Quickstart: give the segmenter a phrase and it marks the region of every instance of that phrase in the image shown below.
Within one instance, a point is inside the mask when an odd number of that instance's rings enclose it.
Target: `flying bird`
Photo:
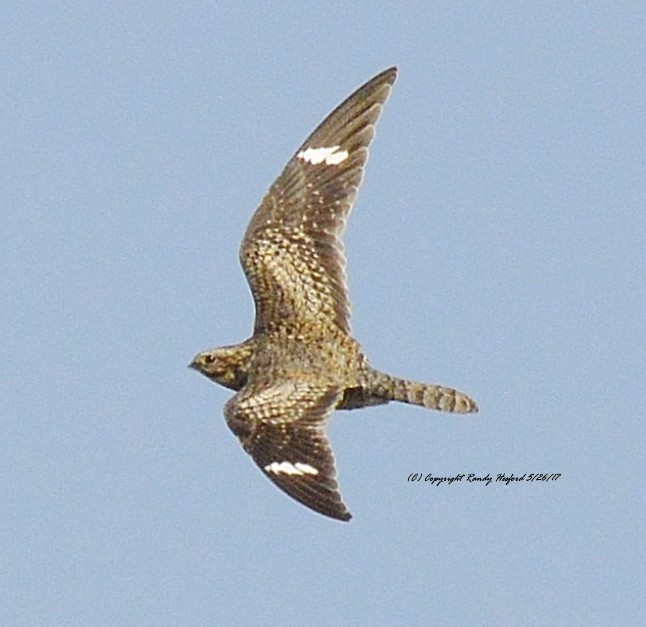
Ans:
[[[456,389],[397,378],[373,368],[350,332],[350,310],[345,270],[346,261],[341,238],[361,181],[377,120],[396,80],[396,67],[381,72],[346,99],[314,131],[293,155],[254,213],[242,241],[239,254],[255,303],[255,322],[252,337],[239,344],[202,351],[189,364],[208,378],[236,392],[223,408],[227,424],[262,472],[283,491],[310,509],[332,518],[347,522],[352,516],[342,500],[336,479],[335,460],[324,427],[334,409],[352,409],[398,401],[447,412],[467,413],[479,411],[475,401]]]

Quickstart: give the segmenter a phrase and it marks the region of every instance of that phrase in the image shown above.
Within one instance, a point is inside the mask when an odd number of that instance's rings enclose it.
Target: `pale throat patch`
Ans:
[[[301,475],[309,474],[310,475],[317,475],[318,471],[317,469],[308,464],[300,462],[293,463],[286,461],[281,462],[274,462],[264,467],[264,471],[276,474]]]
[[[314,165],[320,164],[324,162],[327,165],[337,165],[346,159],[349,155],[348,151],[344,150],[339,150],[340,146],[339,145],[330,147],[310,148],[300,151],[297,155],[297,157]]]

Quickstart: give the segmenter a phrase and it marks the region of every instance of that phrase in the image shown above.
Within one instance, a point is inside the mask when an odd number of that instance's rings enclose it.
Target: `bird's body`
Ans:
[[[372,79],[348,98],[305,141],[267,193],[247,228],[239,254],[256,303],[256,316],[253,336],[241,344],[201,352],[190,365],[212,380],[237,392],[225,405],[226,422],[264,473],[285,492],[314,510],[342,521],[352,517],[343,503],[335,479],[334,458],[324,430],[326,420],[334,409],[353,409],[395,400],[441,410],[464,413],[478,411],[475,401],[454,389],[395,378],[372,368],[350,331],[344,255],[341,236],[360,183],[377,119],[397,76],[393,67]]]

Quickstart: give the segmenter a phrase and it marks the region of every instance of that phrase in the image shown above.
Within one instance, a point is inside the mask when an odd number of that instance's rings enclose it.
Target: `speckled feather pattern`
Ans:
[[[198,353],[191,365],[210,379],[237,392],[225,405],[226,422],[264,474],[288,495],[321,514],[347,522],[351,517],[338,489],[334,458],[324,427],[333,409],[354,409],[395,400],[448,412],[470,413],[478,410],[474,400],[452,388],[400,379],[371,368],[357,341],[350,336],[350,307],[346,281],[346,261],[341,237],[363,176],[376,123],[396,78],[396,68],[390,68],[366,83],[334,110],[300,146],[261,202],[251,220],[240,246],[240,260],[252,291],[256,310],[253,336],[241,344]]]

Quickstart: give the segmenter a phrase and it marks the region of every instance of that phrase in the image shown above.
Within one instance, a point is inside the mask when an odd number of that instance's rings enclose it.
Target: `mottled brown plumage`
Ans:
[[[265,475],[289,495],[314,510],[333,518],[348,521],[351,517],[340,496],[335,476],[334,457],[323,428],[333,409],[352,409],[395,400],[444,411],[465,413],[478,411],[475,401],[454,389],[395,378],[372,368],[350,333],[350,312],[345,273],[346,262],[341,237],[363,175],[369,145],[375,135],[375,125],[396,78],[396,68],[388,69],[366,83],[330,114],[297,151],[263,199],[246,230],[239,255],[254,298],[256,313],[253,336],[242,344],[201,352],[190,365],[212,380],[238,392],[225,405],[226,422]]]

